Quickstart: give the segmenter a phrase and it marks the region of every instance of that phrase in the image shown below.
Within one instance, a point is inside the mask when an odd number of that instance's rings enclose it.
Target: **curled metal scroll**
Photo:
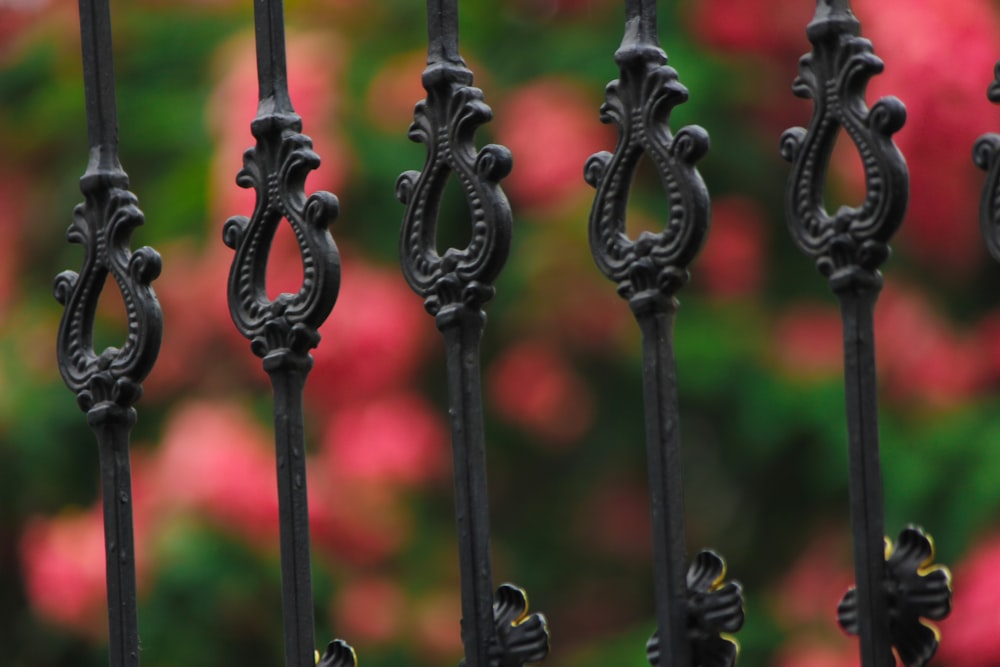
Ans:
[[[650,290],[659,290],[670,296],[688,281],[687,265],[700,250],[709,226],[709,194],[695,165],[709,148],[709,137],[701,126],[685,126],[674,137],[669,128],[669,117],[673,108],[687,100],[688,91],[679,81],[676,71],[667,65],[666,53],[657,45],[655,18],[651,23],[644,14],[640,23],[637,6],[635,19],[615,57],[621,76],[606,87],[606,103],[601,107],[601,122],[617,124],[619,136],[615,152],[598,152],[587,161],[584,172],[587,182],[597,189],[590,219],[590,244],[595,262],[606,276],[619,284],[619,291],[625,299]],[[668,197],[669,215],[662,232],[643,232],[634,241],[625,234],[627,200],[635,169],[644,153],[652,160]]]
[[[781,137],[781,155],[793,165],[786,197],[786,217],[792,237],[802,252],[814,259],[820,272],[838,284],[855,280],[880,281],[878,267],[889,257],[888,241],[901,224],[908,203],[909,183],[905,160],[891,138],[906,122],[905,106],[895,97],[883,97],[869,110],[865,103],[865,90],[870,78],[883,70],[883,63],[873,52],[871,42],[860,36],[860,25],[844,0],[818,0],[816,14],[806,30],[814,50],[801,58],[793,90],[797,96],[814,100],[813,115],[808,129],[797,127],[787,130]],[[825,210],[824,191],[830,159],[840,130],[845,132],[857,149],[863,165],[866,185],[865,201],[858,207],[843,206],[832,216]]]
[[[977,140],[973,152],[974,163],[988,174],[982,190],[979,212],[980,228],[987,247],[994,259],[1000,262],[1000,134],[990,133],[982,136]],[[1000,61],[995,65],[994,78],[987,89],[987,98],[994,103],[1000,103]]]
[[[507,147],[491,144],[476,152],[474,137],[477,128],[492,119],[492,111],[484,101],[482,91],[472,86],[472,73],[461,63],[443,61],[430,65],[422,75],[428,98],[416,105],[414,121],[409,130],[409,139],[427,145],[427,156],[423,171],[407,171],[400,175],[396,185],[396,197],[406,206],[400,243],[403,272],[412,289],[424,298],[428,311],[435,315],[446,305],[463,303],[477,310],[494,295],[492,285],[507,259],[511,241],[511,210],[498,182],[511,171],[512,159]],[[442,257],[437,253],[435,240],[439,206],[447,180],[452,173],[457,177],[467,198],[472,222],[470,242],[465,249],[448,248]]]
[[[76,394],[81,409],[88,411],[103,403],[110,403],[127,409],[141,396],[141,383],[151,370],[157,358],[162,335],[162,313],[150,284],[161,271],[161,258],[153,248],[143,247],[133,252],[129,248],[131,232],[145,221],[134,194],[128,191],[128,178],[120,168],[105,169],[95,166],[80,182],[86,201],[76,207],[67,235],[69,242],[82,244],[86,253],[81,272],[65,271],[57,276],[54,287],[55,298],[65,307],[57,342],[60,371],[66,384]],[[127,320],[126,340],[121,348],[109,347],[98,353],[93,349],[93,328],[99,298],[110,275],[122,294]]]
[[[289,109],[259,116],[250,126],[258,145],[245,151],[243,168],[236,178],[241,187],[254,189],[258,196],[252,217],[234,216],[225,223],[223,235],[225,243],[236,251],[229,278],[229,301],[232,318],[240,332],[251,340],[252,351],[261,358],[282,348],[303,354],[318,344],[317,330],[331,312],[338,294],[340,281],[340,263],[338,251],[328,228],[339,212],[337,197],[321,190],[305,198],[304,187],[306,176],[321,163],[309,138],[301,133],[301,119]],[[266,272],[272,240],[283,219],[290,224],[302,255],[303,284],[296,294],[284,293],[272,300],[266,294]]]

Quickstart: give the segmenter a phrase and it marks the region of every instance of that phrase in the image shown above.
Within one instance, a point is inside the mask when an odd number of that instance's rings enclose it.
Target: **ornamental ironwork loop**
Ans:
[[[59,332],[57,345],[60,371],[67,386],[76,394],[79,405],[85,412],[104,405],[128,410],[141,395],[141,383],[151,370],[157,358],[162,334],[162,313],[150,284],[161,271],[161,258],[151,247],[143,247],[133,252],[129,249],[132,231],[145,222],[136,198],[128,189],[128,177],[120,168],[105,169],[92,162],[92,167],[81,180],[81,188],[86,200],[75,208],[67,239],[84,247],[84,262],[80,272],[65,271],[56,278],[54,288],[55,297],[65,308]],[[127,333],[122,348],[109,347],[97,353],[92,345],[97,304],[109,277],[115,281],[123,299],[127,321]]]
[[[239,331],[250,340],[253,352],[260,358],[279,350],[287,350],[302,356],[319,343],[318,329],[332,310],[337,297],[340,281],[340,263],[338,251],[328,229],[340,209],[335,195],[321,191],[305,197],[304,186],[308,174],[320,165],[319,157],[312,149],[311,139],[301,133],[301,119],[289,109],[281,112],[265,112],[253,121],[251,130],[258,143],[244,153],[244,165],[237,177],[237,185],[257,191],[256,204],[252,217],[234,216],[225,223],[223,235],[225,244],[236,251],[229,278],[229,301],[232,318]],[[282,221],[287,221],[293,231],[302,257],[303,279],[301,288],[296,294],[283,293],[273,300],[268,297],[266,289],[267,267],[272,241]]]
[[[619,292],[626,300],[648,292],[659,292],[670,297],[688,281],[687,265],[701,249],[709,224],[709,195],[695,164],[709,149],[709,136],[700,126],[685,126],[674,137],[669,128],[669,116],[674,107],[688,100],[688,91],[680,82],[676,71],[668,65],[665,52],[644,33],[629,32],[615,55],[621,76],[606,87],[606,103],[601,108],[601,122],[615,124],[620,132],[614,153],[598,152],[587,161],[584,171],[586,181],[597,189],[589,223],[590,244],[595,262],[606,276],[619,284]],[[669,213],[663,232],[643,231],[635,241],[625,234],[628,196],[635,171],[643,154],[650,158],[659,175],[668,199]]]
[[[797,127],[787,130],[781,137],[781,155],[793,165],[786,197],[786,217],[793,240],[804,253],[814,259],[820,272],[829,278],[834,289],[848,288],[856,283],[881,285],[878,267],[889,257],[888,241],[901,224],[908,200],[908,174],[904,158],[891,138],[906,122],[905,106],[895,97],[883,97],[868,110],[864,93],[870,78],[884,70],[882,61],[874,54],[871,42],[860,36],[860,24],[844,0],[818,0],[816,14],[806,31],[814,49],[802,57],[792,91],[798,96],[813,100],[813,114],[808,128]],[[839,132],[844,131],[859,153],[867,186],[864,201],[857,207],[841,206],[832,216],[824,207],[824,193],[829,164]]]
[[[492,119],[492,111],[484,101],[482,90],[471,86],[473,73],[462,63],[442,61],[430,64],[422,75],[427,98],[417,104],[408,137],[427,146],[427,155],[423,171],[406,171],[397,179],[396,196],[406,207],[400,241],[400,253],[404,275],[414,291],[424,298],[427,310],[435,315],[447,306],[461,304],[477,311],[494,295],[493,283],[507,259],[511,242],[511,210],[498,182],[511,171],[512,159],[507,147],[491,144],[476,151],[474,137],[478,127]],[[465,249],[449,248],[440,256],[436,249],[437,221],[446,183],[451,174],[457,178],[466,196],[471,216],[471,237]]]

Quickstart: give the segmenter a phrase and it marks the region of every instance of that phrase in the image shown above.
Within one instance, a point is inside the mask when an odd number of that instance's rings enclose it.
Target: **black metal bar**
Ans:
[[[462,591],[462,636],[467,666],[488,666],[490,643],[494,641],[494,629],[489,514],[480,372],[480,341],[485,319],[482,313],[459,307],[439,314],[436,319],[445,341],[453,448],[456,518]]]
[[[309,138],[301,134],[301,119],[294,113],[288,93],[285,60],[283,10],[281,0],[254,0],[260,103],[251,131],[258,143],[244,153],[244,166],[237,178],[239,186],[257,190],[257,204],[251,217],[235,216],[226,222],[223,241],[236,251],[230,272],[228,294],[231,317],[240,332],[250,340],[253,352],[261,358],[273,388],[277,479],[279,506],[285,660],[287,667],[311,667],[315,666],[314,607],[311,579],[310,546],[302,392],[312,361],[309,351],[321,340],[317,330],[333,309],[340,285],[340,259],[328,227],[338,214],[339,205],[335,195],[319,191],[306,198],[303,187],[308,173],[320,165]],[[283,293],[271,301],[266,292],[266,269],[274,235],[282,221],[288,221],[296,237],[303,260],[304,283],[296,294]],[[320,663],[325,666],[354,664],[354,650],[339,640],[330,644]]]
[[[539,614],[528,615],[524,592],[510,585],[501,586],[494,602],[490,548],[490,533],[479,346],[486,319],[482,307],[494,294],[493,284],[508,256],[511,240],[511,211],[498,182],[511,171],[511,156],[506,148],[491,144],[477,152],[474,141],[475,129],[493,117],[479,89],[470,87],[472,76],[458,52],[457,0],[428,0],[428,65],[422,77],[428,98],[417,105],[409,138],[427,144],[427,157],[423,171],[402,173],[397,183],[397,196],[406,206],[400,241],[401,266],[408,283],[424,300],[445,340],[454,464],[456,519],[462,591],[462,637],[466,665],[471,667],[512,666],[543,659],[549,648],[544,618]],[[470,244],[464,249],[450,248],[441,256],[436,251],[437,218],[445,184],[452,173],[458,178],[469,203],[472,224]]]
[[[91,169],[113,169],[118,167],[118,134],[110,11],[108,2],[100,0],[80,0],[79,5],[83,59],[83,73],[88,131],[88,142],[91,149]]]
[[[315,662],[314,614],[311,581],[309,518],[306,490],[306,464],[302,401],[302,395],[312,359],[272,357],[265,357],[264,368],[269,374],[273,385],[279,511],[284,630],[287,665],[309,665]]]
[[[895,662],[893,646],[910,667],[927,663],[937,647],[937,637],[918,617],[943,618],[950,607],[950,576],[945,568],[929,566],[933,555],[929,540],[916,528],[905,530],[900,543],[920,544],[921,565],[909,557],[886,556],[879,449],[873,311],[883,281],[879,268],[889,255],[888,242],[903,221],[908,198],[908,174],[904,160],[891,136],[905,124],[905,107],[894,97],[881,98],[869,111],[864,101],[867,82],[884,67],[867,40],[860,37],[861,27],[846,0],[818,0],[815,14],[806,31],[814,49],[800,60],[800,73],[792,87],[796,95],[814,100],[814,109],[809,128],[791,128],[782,136],[782,155],[793,164],[786,192],[786,214],[790,233],[802,252],[813,258],[840,301],[843,319],[845,392],[848,434],[850,503],[856,584],[838,608],[842,627],[859,636],[861,660],[863,667],[891,667]],[[865,170],[867,194],[860,207],[843,206],[832,216],[824,208],[824,194],[828,165],[839,132],[843,131],[856,146]],[[909,592],[916,588],[930,592],[935,604],[925,604]],[[921,581],[901,588],[898,582],[913,576]]]
[[[708,228],[709,196],[695,165],[708,149],[708,134],[698,126],[687,126],[673,136],[669,128],[669,113],[688,96],[658,43],[655,1],[629,0],[626,4],[625,33],[615,57],[621,77],[608,85],[601,113],[602,123],[614,122],[620,131],[615,153],[600,152],[589,159],[584,171],[588,182],[597,189],[589,226],[590,243],[595,262],[607,277],[618,284],[618,292],[628,301],[642,332],[647,461],[650,486],[657,632],[646,649],[651,662],[677,666],[734,664],[736,643],[720,636],[722,631],[735,632],[743,623],[742,589],[735,582],[723,583],[724,563],[715,553],[703,551],[689,570],[686,566],[680,433],[672,329],[677,303],[674,295],[688,280],[687,266],[701,247]],[[644,232],[634,241],[625,234],[626,206],[634,172],[643,153],[649,156],[660,175],[671,208],[662,233]],[[695,600],[711,599],[712,614]]]
[[[459,53],[459,30],[457,2],[450,0],[428,0],[427,4],[428,26],[428,64],[439,63],[465,64]]]
[[[661,647],[666,646],[667,665],[692,665],[691,646],[687,636],[688,619],[686,575],[686,551],[683,510],[682,461],[675,369],[672,338],[674,303],[667,306],[646,302],[643,309],[635,311],[642,332],[643,348],[643,383],[650,501],[653,524],[654,587],[658,632]]]
[[[861,288],[840,293],[844,335],[844,366],[850,470],[850,509],[854,546],[854,565],[859,612],[862,665],[869,666],[893,665],[886,596],[882,585],[885,559],[882,484],[878,445],[877,390],[875,372],[873,311],[879,290]]]
[[[131,482],[129,460],[129,435],[137,417],[133,405],[141,394],[141,383],[155,364],[162,335],[162,315],[150,284],[160,274],[160,256],[148,246],[133,252],[128,248],[132,231],[145,221],[134,195],[128,191],[128,179],[119,162],[110,12],[107,0],[79,0],[80,23],[90,160],[80,185],[85,201],[76,207],[66,238],[85,247],[81,272],[65,271],[55,279],[54,294],[64,308],[57,341],[58,366],[66,384],[75,394],[98,441],[104,526],[109,630],[109,662],[112,667],[138,667],[139,661]],[[93,347],[93,331],[98,300],[109,276],[116,282],[124,299],[128,325],[124,346],[96,352]]]
[[[110,663],[112,667],[138,665],[137,596],[132,513],[132,499],[129,454],[129,433],[135,422],[135,411],[109,418],[91,421],[100,445],[101,482],[106,553],[107,594],[109,611],[109,639]]]
[[[254,0],[255,34],[258,74],[259,97],[262,107],[268,107],[268,111],[281,112],[292,112],[292,107],[288,91],[284,23],[283,0]]]

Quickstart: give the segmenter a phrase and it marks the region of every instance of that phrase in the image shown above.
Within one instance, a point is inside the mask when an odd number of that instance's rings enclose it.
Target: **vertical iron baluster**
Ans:
[[[145,220],[134,195],[128,191],[128,177],[119,164],[116,108],[109,5],[107,0],[79,0],[84,81],[90,152],[88,167],[80,182],[85,201],[77,206],[67,234],[68,241],[83,244],[85,256],[81,272],[65,271],[55,279],[54,296],[65,308],[58,335],[57,354],[61,374],[87,416],[99,444],[106,559],[110,667],[135,667],[139,664],[129,439],[137,415],[133,405],[141,395],[141,383],[156,362],[162,335],[162,313],[150,284],[161,270],[160,256],[149,246],[130,252],[130,233]],[[99,354],[93,349],[93,333],[97,304],[109,274],[121,291],[127,315],[127,335],[122,349],[108,347]]]
[[[259,111],[250,128],[257,144],[244,153],[244,165],[236,180],[241,187],[256,189],[257,199],[253,215],[231,217],[224,226],[224,242],[235,251],[227,289],[231,316],[239,331],[251,341],[251,347],[271,379],[274,396],[274,418],[279,506],[285,652],[286,667],[311,667],[316,664],[314,637],[314,608],[311,581],[310,548],[302,394],[312,360],[309,352],[320,340],[318,329],[334,307],[340,284],[340,256],[327,227],[338,215],[339,205],[335,195],[320,191],[306,198],[304,188],[306,176],[321,163],[309,138],[301,134],[301,118],[294,112],[288,93],[285,56],[283,4],[280,0],[254,0],[259,91]],[[266,269],[272,240],[283,219],[288,221],[296,237],[302,257],[304,278],[302,286],[296,294],[283,293],[271,301],[266,294]],[[320,664],[350,667],[357,663],[353,651],[345,642],[330,642]]]
[[[916,527],[905,528],[896,547],[886,551],[883,524],[883,503],[878,441],[877,389],[875,373],[873,309],[883,282],[879,267],[889,256],[888,242],[903,220],[908,197],[908,175],[904,159],[890,137],[905,124],[905,108],[896,97],[881,98],[869,111],[864,96],[868,81],[884,67],[873,53],[871,43],[860,37],[860,26],[846,0],[818,0],[815,16],[806,30],[814,49],[802,58],[793,90],[796,95],[813,100],[814,108],[809,128],[792,128],[782,135],[781,155],[793,164],[787,188],[786,213],[791,236],[802,251],[813,259],[840,301],[843,319],[845,388],[850,469],[850,504],[856,585],[843,599],[838,611],[841,624],[849,633],[858,634],[863,667],[890,667],[894,664],[893,647],[907,666],[927,664],[937,647],[937,635],[933,629],[918,618],[943,619],[950,607],[950,574],[941,566],[929,567],[934,555],[930,540]],[[824,208],[825,181],[831,153],[840,130],[844,130],[861,155],[868,193],[859,207],[842,206],[832,217]]]
[[[646,649],[651,663],[678,666],[724,667],[734,664],[738,645],[721,633],[738,631],[743,621],[742,590],[737,582],[724,582],[725,564],[716,553],[702,550],[691,567],[686,570],[680,440],[672,329],[678,303],[673,295],[688,281],[687,266],[700,249],[709,226],[709,196],[695,165],[708,149],[709,137],[701,127],[688,126],[671,136],[668,114],[688,97],[658,43],[655,0],[627,0],[624,39],[615,54],[621,78],[608,85],[600,120],[618,125],[619,137],[615,153],[600,152],[589,159],[584,170],[587,181],[597,189],[590,219],[590,244],[596,264],[607,277],[618,284],[618,293],[628,301],[642,332],[647,453],[653,537],[654,577],[657,631]],[[643,153],[650,157],[660,176],[671,206],[663,232],[643,232],[634,242],[625,233],[626,207],[633,174]]]
[[[403,172],[397,183],[397,196],[406,206],[400,241],[401,265],[408,283],[424,300],[445,340],[453,446],[456,515],[462,592],[462,639],[468,667],[512,667],[543,659],[548,651],[548,636],[543,615],[527,613],[527,598],[521,589],[505,583],[492,595],[489,516],[480,372],[480,341],[486,318],[482,306],[494,295],[493,283],[507,259],[511,240],[511,211],[498,182],[511,171],[512,159],[507,148],[489,144],[477,152],[474,142],[475,130],[493,116],[480,90],[471,86],[474,77],[459,54],[457,0],[428,0],[428,65],[422,77],[428,98],[417,104],[408,137],[428,146],[424,170]],[[446,182],[450,174],[456,175],[467,197],[472,219],[471,239],[466,249],[449,248],[441,257],[436,250],[437,215]]]

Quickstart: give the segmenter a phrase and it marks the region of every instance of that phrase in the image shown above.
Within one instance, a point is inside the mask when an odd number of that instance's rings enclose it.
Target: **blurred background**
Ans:
[[[497,117],[478,137],[510,147],[516,166],[504,185],[515,211],[515,243],[483,339],[495,579],[523,585],[551,625],[551,667],[641,666],[653,622],[638,332],[626,305],[593,266],[585,239],[591,191],[581,177],[586,156],[614,146],[614,130],[597,121],[605,84],[618,76],[612,55],[620,40],[624,3],[607,0],[485,0],[461,4],[462,50]],[[661,3],[660,36],[692,99],[674,112],[673,125],[703,124],[713,145],[699,167],[713,196],[712,230],[684,291],[676,327],[689,550],[716,547],[748,594],[740,664],[750,667],[845,667],[857,664],[855,640],[841,635],[834,619],[837,601],[851,583],[839,311],[825,281],[790,244],[782,213],[787,165],[777,155],[782,130],[808,122],[811,106],[789,92],[814,6],[809,0],[690,0]],[[257,105],[251,3],[228,0],[135,0],[113,2],[122,162],[148,219],[132,241],[159,249],[165,269],[154,285],[166,314],[163,348],[138,409],[133,455],[142,660],[148,667],[278,665],[282,659],[276,499],[267,376],[229,320],[224,287],[232,254],[220,241],[224,220],[252,210],[253,195],[234,184]],[[323,162],[306,186],[337,193],[343,211],[333,230],[344,261],[342,296],[324,329],[306,392],[318,643],[340,636],[356,646],[363,667],[455,664],[460,657],[459,600],[441,344],[431,319],[401,277],[395,254],[402,209],[392,194],[398,173],[422,166],[424,148],[406,139],[425,58],[424,8],[411,0],[288,0],[290,95]],[[976,214],[982,177],[969,159],[975,137],[1000,128],[1000,114],[984,97],[1000,52],[1000,4],[992,0],[854,0],[855,10],[887,69],[869,88],[869,102],[890,93],[906,102],[910,119],[896,138],[911,167],[913,196],[876,313],[886,527],[893,537],[911,520],[927,528],[955,575],[954,608],[936,662],[945,667],[995,667],[1000,661],[1000,271],[982,249]],[[61,312],[51,294],[53,276],[82,262],[82,251],[64,240],[87,155],[76,3],[68,0],[0,0],[0,664],[32,667],[106,665],[104,572],[96,442],[55,368],[54,340]],[[659,228],[667,207],[653,172],[642,166],[630,202],[629,231]],[[829,208],[864,198],[858,158],[849,144],[837,147],[827,191]],[[285,229],[279,236],[268,279],[271,293],[297,289],[302,267]],[[122,307],[112,287],[101,303],[96,345],[114,344],[123,334]],[[446,242],[461,243],[467,213],[457,188],[445,198]]]

